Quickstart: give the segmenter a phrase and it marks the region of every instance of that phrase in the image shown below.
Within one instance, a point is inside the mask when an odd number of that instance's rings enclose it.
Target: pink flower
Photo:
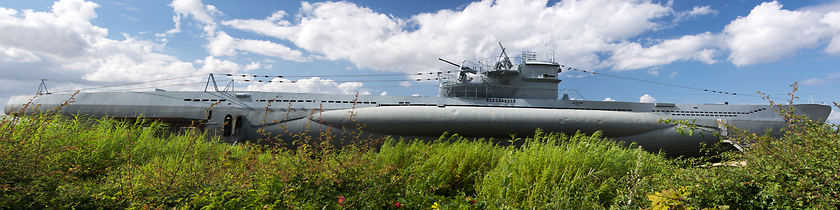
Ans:
[[[345,201],[346,201],[345,197],[343,196],[339,196],[338,199],[339,204],[343,206]]]
[[[398,202],[393,205],[398,209],[402,207],[403,205],[400,203]]]

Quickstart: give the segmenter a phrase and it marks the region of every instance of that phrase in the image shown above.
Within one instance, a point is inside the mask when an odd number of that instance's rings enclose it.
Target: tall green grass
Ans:
[[[15,116],[3,120],[0,129],[0,206],[15,208],[214,208],[229,209],[252,208],[284,209],[291,208],[316,209],[367,209],[394,208],[397,203],[403,208],[424,209],[492,209],[504,207],[526,208],[542,206],[572,207],[579,206],[606,208],[613,205],[628,206],[618,200],[633,200],[653,189],[639,187],[647,175],[660,172],[655,163],[666,164],[660,155],[649,154],[635,148],[628,149],[599,137],[580,134],[571,137],[553,134],[541,135],[534,139],[527,139],[524,147],[498,146],[490,140],[473,140],[452,136],[430,142],[388,139],[381,148],[304,146],[291,150],[267,146],[245,144],[233,145],[221,143],[200,133],[168,134],[165,124],[140,119],[132,122],[53,115]],[[621,190],[637,190],[638,194],[626,193]],[[639,201],[632,205],[645,205]],[[594,190],[583,189],[595,186]]]
[[[542,134],[538,132],[534,138],[528,138],[520,149],[506,151],[499,160],[498,166],[489,171],[476,187],[480,197],[488,199],[494,206],[530,209],[538,208],[557,209],[577,209],[582,208],[591,209],[608,208],[621,205],[644,207],[644,193],[639,190],[649,184],[648,176],[667,173],[662,155],[653,155],[639,148],[626,148],[622,144],[602,138],[600,133],[589,135],[578,133],[570,136],[563,134]]]

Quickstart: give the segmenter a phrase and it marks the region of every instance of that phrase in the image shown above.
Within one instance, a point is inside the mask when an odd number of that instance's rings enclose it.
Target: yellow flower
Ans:
[[[439,206],[437,202],[434,202],[431,208],[431,209],[435,210],[439,210]]]

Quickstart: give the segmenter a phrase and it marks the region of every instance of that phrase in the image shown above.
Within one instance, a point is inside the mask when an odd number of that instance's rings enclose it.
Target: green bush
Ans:
[[[730,128],[730,139],[749,146],[745,152],[733,151],[721,154],[722,166],[712,167],[705,163],[689,162],[672,177],[661,177],[660,181],[667,191],[680,191],[679,195],[662,201],[655,199],[659,203],[669,202],[675,206],[685,206],[699,208],[729,207],[735,209],[833,209],[840,208],[840,161],[840,126],[814,121],[803,116],[795,116],[793,106],[777,104],[770,100],[771,104],[780,108],[780,114],[789,124],[783,129],[784,135],[778,138],[762,136],[735,128]],[[792,86],[796,92],[796,83]],[[796,98],[791,94],[792,99]]]

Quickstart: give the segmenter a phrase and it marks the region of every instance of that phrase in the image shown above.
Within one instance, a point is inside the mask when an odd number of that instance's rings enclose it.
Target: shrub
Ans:
[[[840,188],[840,149],[840,126],[814,121],[803,116],[794,115],[794,107],[775,103],[771,100],[771,105],[779,107],[779,113],[788,122],[788,126],[783,129],[784,135],[779,138],[760,136],[750,132],[731,128],[730,138],[750,147],[744,152],[734,151],[723,153],[720,157],[725,166],[717,167],[710,167],[705,164],[689,163],[672,177],[662,177],[661,182],[671,190],[680,189],[684,195],[671,199],[685,205],[700,208],[730,207],[736,209],[828,209],[840,207],[840,199],[838,195]],[[798,87],[794,83],[794,94]],[[796,98],[792,92],[791,101]]]

